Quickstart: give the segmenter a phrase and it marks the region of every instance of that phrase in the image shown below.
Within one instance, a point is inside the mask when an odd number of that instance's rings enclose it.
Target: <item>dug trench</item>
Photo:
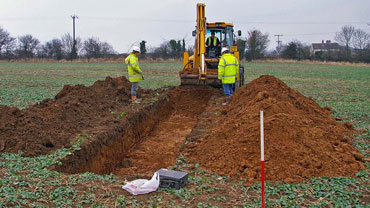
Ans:
[[[104,134],[99,134],[100,138],[86,144],[82,144],[82,149],[76,152],[64,160],[62,165],[57,167],[57,170],[69,173],[93,172],[99,174],[106,174],[113,173],[117,175],[124,175],[134,177],[148,177],[161,168],[166,168],[174,165],[179,155],[180,150],[188,136],[192,131],[197,122],[198,115],[202,113],[206,107],[209,100],[213,95],[218,94],[218,90],[207,87],[178,87],[170,89],[162,99],[128,117],[123,118],[122,126]],[[105,144],[101,144],[106,140],[110,141]]]

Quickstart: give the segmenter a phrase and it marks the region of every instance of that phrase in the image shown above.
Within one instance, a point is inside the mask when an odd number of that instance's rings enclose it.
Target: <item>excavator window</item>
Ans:
[[[205,37],[206,45],[206,54],[205,54],[207,58],[216,58],[220,56],[221,55],[222,39],[222,34],[223,30],[217,29],[219,30],[212,29],[208,29],[206,33],[206,39]],[[213,40],[211,44],[209,44],[209,42],[208,38],[211,37],[211,34],[214,33],[216,38],[219,40],[216,42],[216,46],[214,46]]]
[[[221,36],[222,30],[207,30],[206,35],[206,39],[207,41],[208,37],[210,37],[212,32],[216,33],[215,34],[215,38],[216,36],[221,42],[221,38],[222,34]]]
[[[207,58],[216,58],[220,56],[221,54],[221,48],[224,47],[229,47],[234,45],[234,32],[233,27],[227,26],[228,27],[220,28],[222,27],[214,28],[207,28],[205,42],[206,40],[206,54],[205,54]],[[210,37],[212,32],[216,33],[215,34],[215,38],[216,36],[220,42],[221,45],[219,45],[216,47],[209,47],[208,38],[209,37]]]
[[[225,29],[225,33],[223,34],[224,38],[223,36],[223,43],[222,41],[223,47],[229,47],[234,45],[233,36],[234,38],[233,34],[234,36],[233,32],[233,28],[231,27],[226,27]]]

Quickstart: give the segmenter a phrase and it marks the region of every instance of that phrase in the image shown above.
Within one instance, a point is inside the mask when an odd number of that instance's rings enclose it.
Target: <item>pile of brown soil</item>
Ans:
[[[32,156],[50,153],[63,146],[68,147],[71,140],[75,139],[76,135],[82,133],[90,133],[95,135],[108,130],[116,128],[120,124],[118,116],[120,112],[126,112],[135,111],[138,106],[130,104],[130,93],[131,85],[125,77],[120,77],[114,78],[108,77],[103,81],[97,81],[91,86],[78,85],[74,86],[66,85],[55,97],[55,99],[47,99],[39,103],[22,110],[15,107],[0,106],[0,153],[5,151],[15,153],[22,149],[25,156]],[[143,90],[139,87],[139,92],[143,98],[150,96],[156,92],[149,90]]]
[[[365,167],[361,161],[363,157],[352,144],[352,136],[354,132],[350,124],[337,122],[335,118],[330,116],[332,112],[329,108],[321,108],[313,99],[309,98],[290,88],[280,80],[272,76],[265,75],[249,83],[246,87],[239,90],[233,97],[232,104],[222,109],[217,121],[213,121],[214,125],[212,132],[203,138],[191,143],[185,152],[191,162],[196,163],[219,174],[237,177],[243,177],[253,181],[259,180],[260,176],[260,122],[259,118],[260,110],[264,110],[265,140],[265,164],[266,180],[274,181],[297,182],[315,176],[343,176],[352,175]]]

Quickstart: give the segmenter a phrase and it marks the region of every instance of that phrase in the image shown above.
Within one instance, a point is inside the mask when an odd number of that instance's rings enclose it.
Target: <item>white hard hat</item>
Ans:
[[[230,50],[226,47],[223,47],[221,51],[221,54],[225,53],[223,52],[228,52]]]
[[[140,48],[137,46],[133,46],[131,50],[131,52],[139,52],[140,54]]]

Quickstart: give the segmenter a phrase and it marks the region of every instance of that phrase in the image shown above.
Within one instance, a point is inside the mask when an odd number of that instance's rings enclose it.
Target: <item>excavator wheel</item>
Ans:
[[[244,66],[240,66],[239,69],[239,78],[240,82],[239,87],[240,87],[245,84],[244,71]]]
[[[233,87],[233,91],[236,92],[240,87],[244,85],[244,68],[245,67],[241,66],[239,68],[239,81],[236,81]]]

